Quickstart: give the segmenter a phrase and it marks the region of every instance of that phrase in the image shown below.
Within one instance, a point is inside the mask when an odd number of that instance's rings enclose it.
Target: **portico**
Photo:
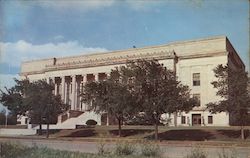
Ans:
[[[90,109],[89,105],[87,105],[81,102],[81,98],[80,93],[81,95],[84,85],[88,82],[94,81],[105,80],[107,77],[107,73],[103,72],[102,73],[86,74],[79,74],[67,76],[63,76],[51,77],[47,78],[47,81],[54,84],[55,88],[54,89],[54,94],[56,95],[60,95],[64,103],[70,105],[71,108],[69,109],[74,110],[86,111],[90,110]]]

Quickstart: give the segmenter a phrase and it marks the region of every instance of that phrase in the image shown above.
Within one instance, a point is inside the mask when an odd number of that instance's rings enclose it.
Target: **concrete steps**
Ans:
[[[92,111],[88,112],[72,112],[74,113],[70,115],[75,117],[68,117],[66,120],[62,121],[58,121],[58,123],[56,124],[52,124],[48,127],[51,129],[75,129],[77,125],[86,125],[86,122],[91,119],[95,120],[97,123],[97,125],[101,125],[101,116]],[[47,125],[43,124],[42,127],[44,129],[48,128],[47,127]],[[32,128],[35,129],[39,129],[39,126],[36,126]]]

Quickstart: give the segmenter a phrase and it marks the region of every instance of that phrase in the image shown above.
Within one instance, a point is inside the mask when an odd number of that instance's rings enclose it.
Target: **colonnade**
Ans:
[[[56,95],[61,95],[61,98],[64,103],[70,105],[70,109],[73,110],[86,111],[90,110],[90,105],[85,104],[81,102],[81,98],[82,99],[80,95],[83,90],[84,86],[87,82],[94,81],[104,80],[107,78],[107,74],[105,73],[95,73],[95,74],[75,75],[66,76],[50,77],[47,78],[47,82],[53,82],[55,86],[54,93]]]

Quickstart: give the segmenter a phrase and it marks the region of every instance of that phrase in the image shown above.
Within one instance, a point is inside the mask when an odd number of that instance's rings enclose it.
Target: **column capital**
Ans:
[[[70,75],[71,78],[76,78],[77,75]]]

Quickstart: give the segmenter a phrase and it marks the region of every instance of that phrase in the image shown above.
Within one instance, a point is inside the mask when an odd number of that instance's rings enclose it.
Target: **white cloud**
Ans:
[[[167,1],[157,0],[147,0],[149,1],[142,0],[138,0],[134,1],[130,0],[126,0],[126,2],[129,6],[131,8],[137,11],[148,11],[154,9],[155,11],[155,7],[160,6],[161,6]]]
[[[85,10],[100,9],[98,8],[108,7],[112,6],[114,4],[115,0],[87,0],[83,1],[79,0],[71,0],[73,1],[65,0],[58,0],[50,1],[39,0],[35,1],[35,4],[40,6],[43,7],[47,8],[62,9],[80,9],[84,11]]]
[[[27,42],[23,40],[18,41],[14,43],[8,42],[0,42],[1,54],[1,59],[0,63],[6,63],[11,65],[9,66],[12,66],[19,67],[22,61],[32,60],[37,59],[45,58],[58,57],[75,55],[86,54],[96,52],[105,52],[108,50],[104,48],[98,48],[86,47],[78,42],[79,41],[72,41],[57,43],[49,43],[37,45]]]
[[[64,39],[64,36],[60,35],[58,35],[52,38],[56,41],[60,41]]]

